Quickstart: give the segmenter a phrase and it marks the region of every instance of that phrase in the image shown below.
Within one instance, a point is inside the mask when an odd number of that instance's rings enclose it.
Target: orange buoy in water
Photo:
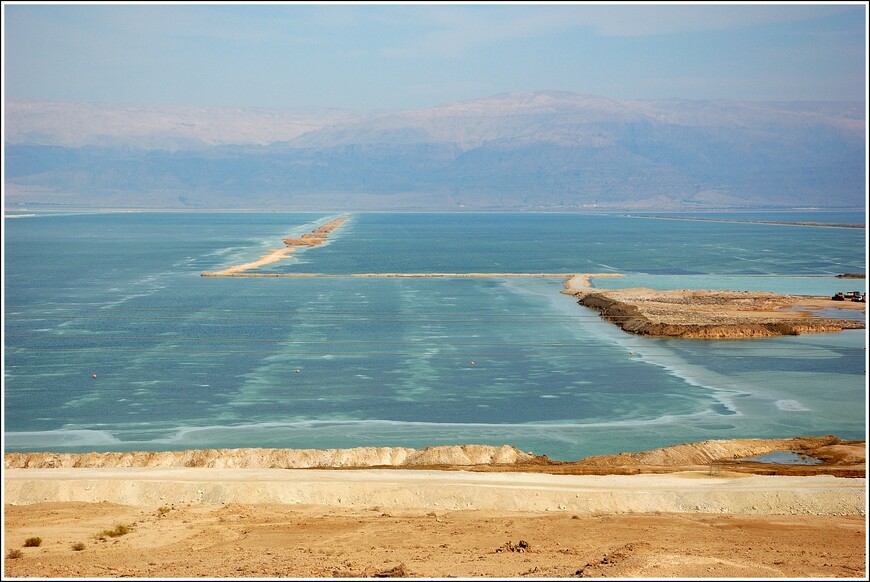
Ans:
[[[97,375],[96,374],[92,374],[92,378],[95,379],[97,378]]]

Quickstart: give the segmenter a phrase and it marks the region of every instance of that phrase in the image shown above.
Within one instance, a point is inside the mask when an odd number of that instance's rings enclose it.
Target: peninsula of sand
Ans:
[[[316,227],[311,233],[307,233],[298,238],[284,238],[285,247],[273,250],[262,256],[258,260],[238,265],[231,266],[217,271],[202,273],[201,276],[208,277],[229,277],[238,275],[278,261],[286,257],[298,247],[313,247],[318,246],[326,242],[330,234],[347,220],[347,217],[343,216]]]
[[[766,292],[689,290],[674,290],[662,291],[645,288],[597,289],[590,286],[590,275],[577,275],[568,280],[563,292],[578,298],[580,304],[598,311],[603,318],[615,324],[625,331],[640,335],[705,339],[738,339],[841,331],[847,329],[865,329],[864,319],[822,317],[815,315],[815,310],[832,309],[865,312],[866,302],[836,301],[829,297],[775,294]]]

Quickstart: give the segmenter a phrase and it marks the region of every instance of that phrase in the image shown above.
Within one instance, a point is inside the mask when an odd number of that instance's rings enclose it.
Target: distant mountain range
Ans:
[[[98,105],[7,101],[5,125],[5,206],[48,204],[154,208],[224,208],[382,210],[701,210],[763,208],[865,208],[866,134],[864,103],[694,101],[688,100],[624,101],[566,92],[541,92],[533,94],[507,94],[424,109],[392,111],[288,110]]]

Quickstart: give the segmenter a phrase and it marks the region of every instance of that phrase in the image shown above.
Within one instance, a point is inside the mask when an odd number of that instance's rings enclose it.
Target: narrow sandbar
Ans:
[[[317,246],[326,242],[329,234],[346,222],[347,217],[340,217],[314,229],[311,233],[305,234],[300,238],[292,238],[284,239],[285,248],[273,250],[255,261],[233,266],[217,271],[202,273],[201,276],[214,277],[239,276],[239,275],[285,258],[299,246],[310,247]]]
[[[202,276],[229,276],[234,275],[276,262],[284,258],[289,254],[296,250],[291,247],[273,250],[267,254],[262,256],[258,260],[247,263],[236,265],[217,271],[202,274]]]

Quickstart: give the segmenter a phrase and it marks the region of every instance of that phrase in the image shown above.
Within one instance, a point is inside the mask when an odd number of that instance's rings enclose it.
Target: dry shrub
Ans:
[[[24,543],[24,547],[39,547],[43,540],[39,537],[31,537],[26,539]]]
[[[104,530],[95,536],[98,538],[112,537],[113,538],[122,536],[127,534],[132,531],[132,526],[127,524],[116,524],[115,529],[108,530]]]

